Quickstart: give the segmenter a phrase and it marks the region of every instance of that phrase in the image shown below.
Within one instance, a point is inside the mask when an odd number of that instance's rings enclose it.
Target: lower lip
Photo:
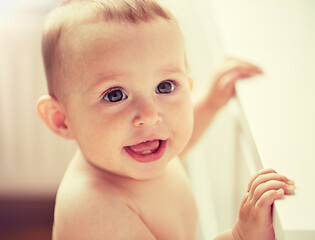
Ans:
[[[157,151],[153,153],[147,154],[138,154],[132,151],[127,147],[124,148],[127,153],[135,160],[142,163],[147,163],[156,161],[160,159],[163,155],[166,149],[166,140],[161,140],[160,146],[159,147]]]

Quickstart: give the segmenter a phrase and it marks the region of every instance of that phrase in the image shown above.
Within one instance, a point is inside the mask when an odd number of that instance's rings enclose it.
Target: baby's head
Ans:
[[[42,97],[38,103],[38,112],[49,128],[60,136],[76,140],[85,158],[90,164],[111,174],[138,179],[148,179],[159,175],[170,160],[180,153],[188,141],[192,132],[193,116],[190,95],[190,85],[187,74],[183,39],[176,20],[169,12],[154,1],[144,0],[71,0],[62,4],[52,12],[48,19],[44,30],[42,48],[48,86],[50,96]]]
[[[56,8],[50,13],[46,21],[42,38],[42,50],[48,88],[50,96],[60,99],[65,93],[65,87],[70,84],[68,78],[69,75],[68,68],[73,67],[75,54],[80,54],[80,45],[85,43],[93,37],[93,31],[90,36],[83,35],[79,36],[77,30],[82,27],[88,27],[100,22],[107,23],[114,23],[131,24],[135,25],[141,23],[147,23],[156,19],[163,19],[175,23],[176,21],[169,11],[162,7],[154,1],[139,0],[65,0]],[[105,37],[111,37],[110,35]]]

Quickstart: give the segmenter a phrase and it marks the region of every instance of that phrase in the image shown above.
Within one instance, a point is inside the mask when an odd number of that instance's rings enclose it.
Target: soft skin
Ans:
[[[100,23],[82,25],[73,29],[77,34],[69,36],[69,40],[62,45],[67,52],[65,62],[68,66],[67,80],[70,86],[66,91],[65,97],[59,103],[58,107],[64,116],[64,124],[67,131],[67,137],[75,139],[87,161],[96,167],[115,174],[136,179],[149,179],[161,174],[168,162],[180,153],[190,138],[193,124],[193,109],[190,94],[190,87],[186,71],[184,46],[180,32],[175,24],[164,20],[159,20],[149,23],[142,23],[137,25],[116,23]],[[166,150],[160,160],[145,164],[140,163],[131,158],[124,147],[155,139],[166,140]],[[120,102],[112,103],[102,99],[106,91],[112,88],[120,88],[128,97]],[[175,81],[175,89],[169,94],[156,94],[156,89],[159,84],[167,80]],[[92,34],[93,38],[86,38]]]

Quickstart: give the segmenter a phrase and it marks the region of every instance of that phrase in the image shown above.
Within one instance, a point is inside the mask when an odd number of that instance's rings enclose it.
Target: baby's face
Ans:
[[[179,29],[174,23],[164,20],[155,20],[148,23],[132,24],[124,23],[96,23],[92,25],[84,25],[74,29],[72,41],[72,53],[74,57],[67,61],[74,61],[68,66],[71,84],[65,105],[67,124],[79,145],[81,150],[88,161],[92,164],[110,173],[137,179],[149,179],[161,174],[167,163],[181,152],[191,136],[193,124],[193,111],[190,94],[190,88],[186,73],[184,45]]]

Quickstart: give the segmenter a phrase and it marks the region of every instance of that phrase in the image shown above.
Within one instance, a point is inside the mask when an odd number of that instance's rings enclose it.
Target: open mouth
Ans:
[[[153,141],[148,141],[140,143],[135,145],[124,147],[124,148],[129,155],[135,160],[139,162],[143,162],[143,163],[155,161],[161,158],[163,155],[165,151],[166,145],[166,140],[151,140]]]

